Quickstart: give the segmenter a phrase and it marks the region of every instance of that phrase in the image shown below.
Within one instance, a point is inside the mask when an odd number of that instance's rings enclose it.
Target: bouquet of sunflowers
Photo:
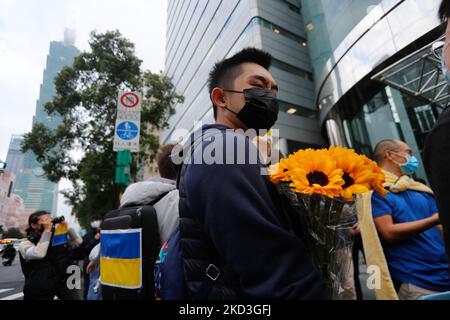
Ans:
[[[343,276],[349,272],[351,255],[353,243],[353,237],[350,231],[357,222],[355,206],[356,195],[366,193],[373,189],[384,195],[388,192],[382,187],[385,180],[384,174],[378,166],[364,155],[359,155],[352,150],[340,147],[331,147],[327,149],[316,150],[310,149],[300,150],[270,167],[269,172],[271,182],[275,184],[279,192],[282,196],[284,209],[291,221],[297,235],[301,237],[309,248],[317,267],[322,274],[326,287],[327,294],[330,299],[337,299],[342,288],[341,283]]]

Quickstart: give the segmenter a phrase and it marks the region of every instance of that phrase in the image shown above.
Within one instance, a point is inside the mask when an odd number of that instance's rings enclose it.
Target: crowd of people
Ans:
[[[275,188],[263,173],[266,166],[259,156],[259,145],[237,130],[268,130],[276,123],[279,109],[277,101],[278,85],[269,70],[272,58],[268,53],[252,48],[247,48],[216,64],[210,73],[209,90],[214,110],[215,123],[204,126],[188,140],[189,149],[182,148],[182,159],[211,152],[231,162],[195,163],[187,161],[175,164],[173,160],[181,150],[174,145],[162,146],[157,157],[160,177],[132,184],[126,189],[121,200],[121,206],[151,204],[155,209],[161,245],[170,241],[176,229],[181,249],[182,274],[187,298],[222,299],[324,299],[324,284],[302,239],[294,234],[292,223],[286,216]],[[450,250],[449,209],[450,188],[447,181],[450,176],[449,112],[447,108],[428,137],[424,152],[425,166],[431,186],[414,179],[414,174],[421,163],[404,141],[386,139],[379,142],[374,149],[374,159],[385,174],[388,194],[383,196],[375,192],[371,196],[372,217],[382,245],[391,277],[399,298],[403,300],[415,300],[427,295],[450,291],[449,265],[446,250]],[[65,287],[66,269],[78,257],[84,259],[84,299],[101,299],[101,268],[102,244],[100,228],[103,218],[97,215],[91,219],[90,231],[83,239],[67,227],[67,241],[62,245],[51,244],[58,232],[48,212],[38,211],[30,215],[26,241],[19,248],[25,280],[24,294],[26,299],[48,299],[56,296],[62,299],[81,299]],[[450,73],[445,66],[450,65],[450,27],[447,27],[443,59],[443,73]],[[443,1],[440,12],[444,22],[450,14],[449,1]],[[357,293],[351,299],[362,298],[357,269],[353,277]],[[227,141],[233,141],[232,146],[244,146],[246,151],[243,162],[237,147],[227,148]],[[258,154],[257,161],[252,163],[252,154]],[[354,228],[354,236],[359,237],[357,224]],[[359,244],[355,253],[363,247]]]

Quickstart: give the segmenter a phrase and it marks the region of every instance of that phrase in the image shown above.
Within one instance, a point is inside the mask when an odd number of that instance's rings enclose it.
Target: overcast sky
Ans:
[[[123,35],[135,43],[137,56],[143,61],[143,67],[157,73],[164,69],[165,40],[166,30],[166,14],[167,4],[166,0],[0,0],[0,159],[5,160],[11,135],[29,132],[32,126],[32,118],[35,113],[36,102],[38,98],[50,42],[54,40],[59,41],[63,40],[64,28],[67,27],[76,29],[76,40],[75,45],[81,50],[88,50],[89,33],[94,29],[101,32],[118,29]],[[60,196],[58,203],[60,209],[62,200]],[[68,183],[63,183],[60,189],[66,187]],[[67,213],[68,208],[64,208],[63,213]]]

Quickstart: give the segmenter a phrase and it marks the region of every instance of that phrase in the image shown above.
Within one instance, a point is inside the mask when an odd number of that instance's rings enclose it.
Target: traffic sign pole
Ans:
[[[124,190],[123,189],[130,183],[130,167],[132,163],[132,152],[139,152],[140,127],[141,103],[141,94],[137,92],[120,92],[117,101],[117,112],[113,147],[113,151],[117,151],[117,161],[114,180],[116,185],[116,193],[115,197],[120,205],[120,198]]]
[[[134,92],[120,92],[118,97],[117,112],[114,141],[113,150],[118,151],[127,149],[133,152],[139,152],[140,126],[140,114],[142,109],[141,104],[141,97],[140,93]]]

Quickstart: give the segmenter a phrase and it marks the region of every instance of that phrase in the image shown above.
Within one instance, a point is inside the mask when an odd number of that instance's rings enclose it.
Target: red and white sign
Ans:
[[[128,149],[131,152],[139,152],[140,126],[141,112],[142,108],[141,103],[142,98],[140,93],[136,92],[120,92],[118,95],[117,104],[118,108],[117,109],[116,122],[115,135],[113,145],[113,150],[115,151]]]
[[[122,92],[119,94],[118,105],[118,109],[121,110],[131,111],[136,112],[140,112],[141,110],[141,96],[139,93],[135,92]]]

